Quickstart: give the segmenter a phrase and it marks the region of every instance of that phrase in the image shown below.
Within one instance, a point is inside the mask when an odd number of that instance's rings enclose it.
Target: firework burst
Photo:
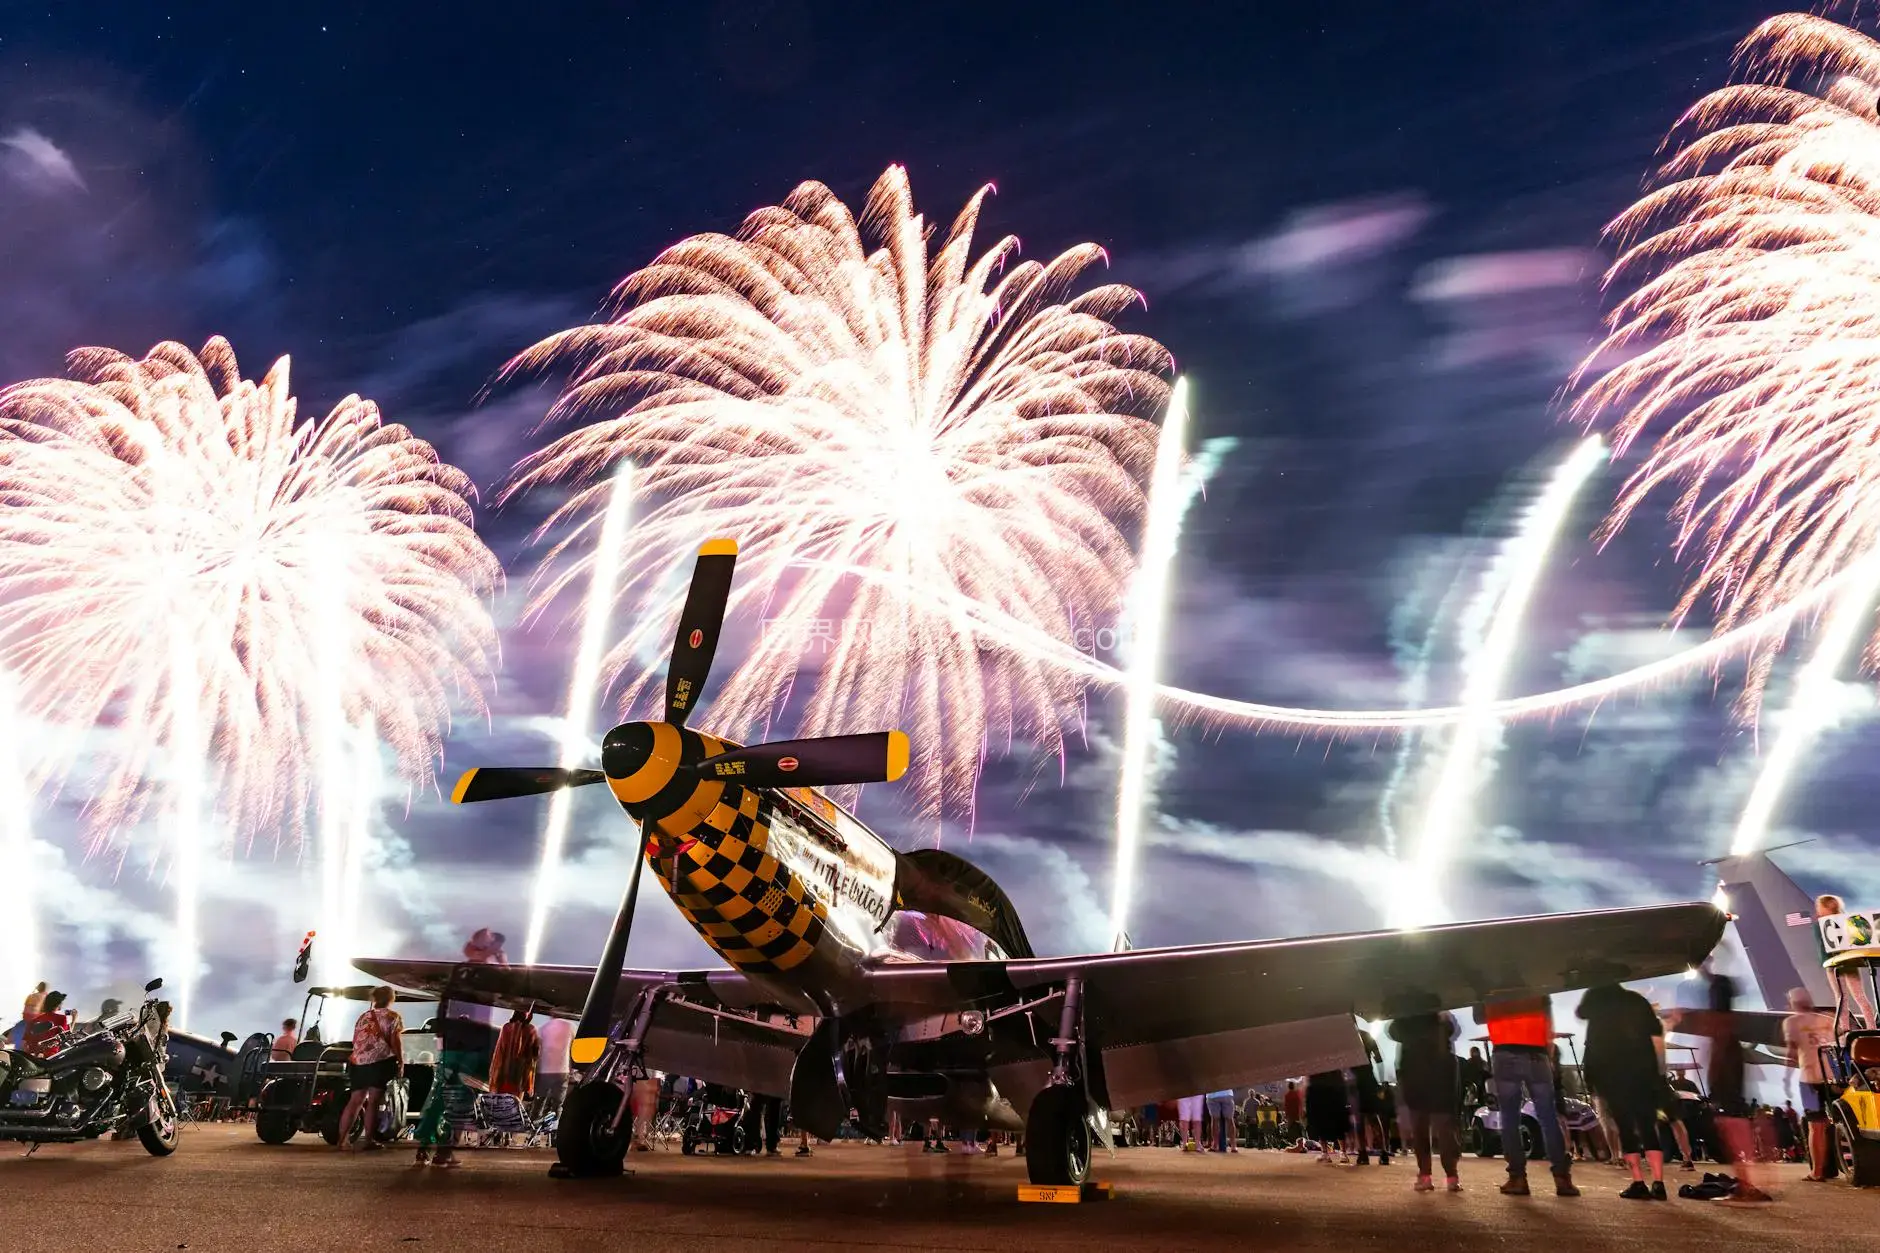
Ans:
[[[1614,412],[1617,451],[1645,439],[1650,445],[1620,495],[1607,527],[1615,531],[1659,488],[1675,487],[1672,509],[1680,544],[1702,558],[1679,613],[1709,597],[1727,628],[1807,596],[1874,550],[1880,538],[1880,118],[1880,43],[1822,18],[1789,14],[1762,24],[1738,50],[1748,80],[1707,96],[1686,114],[1673,134],[1663,180],[1612,225],[1623,246],[1608,281],[1631,290],[1612,313],[1610,334],[1581,373],[1592,380],[1579,397],[1578,414],[1589,421]],[[1753,714],[1774,650],[1766,647],[1753,668],[1748,709]]]
[[[500,575],[496,559],[472,531],[468,480],[402,426],[382,422],[375,404],[348,396],[325,419],[297,424],[285,357],[259,383],[242,378],[230,346],[218,337],[198,357],[177,343],[161,344],[140,361],[102,348],[72,353],[70,379],[18,383],[0,397],[0,664],[17,676],[27,708],[80,735],[102,724],[115,728],[109,773],[90,808],[101,837],[122,828],[141,807],[160,750],[206,758],[205,794],[234,831],[297,834],[323,772],[357,767],[326,760],[336,728],[373,726],[411,776],[422,779],[436,759],[454,700],[479,701],[495,641],[484,596]]]
[[[1140,296],[1119,284],[1075,290],[1102,250],[1085,244],[1046,262],[1017,262],[1018,240],[1006,237],[975,258],[971,240],[988,187],[975,195],[930,252],[930,227],[915,210],[904,171],[894,166],[875,183],[859,219],[823,184],[803,183],[780,205],[752,213],[738,234],[684,239],[618,287],[611,320],[554,335],[510,363],[510,372],[565,368],[573,376],[549,421],[588,420],[521,464],[510,492],[556,483],[575,489],[544,532],[567,530],[605,510],[612,467],[631,461],[645,501],[618,593],[634,625],[608,660],[630,710],[656,681],[685,585],[684,575],[701,536],[735,536],[743,554],[732,613],[761,628],[743,663],[711,699],[713,729],[732,735],[763,729],[789,708],[802,735],[902,725],[923,745],[915,783],[927,814],[970,798],[984,754],[1018,738],[1056,752],[1082,684],[1074,674],[1029,650],[997,646],[948,605],[973,602],[1056,640],[1117,611],[1135,567],[1130,544],[1155,446],[1154,414],[1165,399],[1170,355],[1155,341],[1119,332],[1110,320]],[[560,546],[546,554],[537,605],[553,601],[580,573]]]

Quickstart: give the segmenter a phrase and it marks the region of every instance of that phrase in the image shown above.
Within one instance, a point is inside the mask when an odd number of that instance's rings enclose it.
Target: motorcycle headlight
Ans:
[[[101,1090],[109,1084],[110,1078],[109,1073],[99,1068],[94,1067],[86,1069],[80,1076],[79,1085],[83,1091],[94,1094]]]

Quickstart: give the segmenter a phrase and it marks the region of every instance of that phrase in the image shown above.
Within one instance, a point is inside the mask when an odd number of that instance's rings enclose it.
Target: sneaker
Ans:
[[[1434,1191],[1435,1186],[1430,1176],[1420,1175],[1416,1179],[1412,1190],[1419,1193]]]
[[[764,1156],[767,1158],[780,1158],[782,1155],[779,1149],[770,1149],[765,1151]]]
[[[1662,1180],[1654,1181],[1651,1185],[1651,1195],[1653,1200],[1664,1201],[1668,1199],[1666,1189]]]
[[[1531,1194],[1526,1176],[1511,1176],[1498,1188],[1501,1194],[1511,1196],[1527,1196]]]
[[[1386,1166],[1390,1165],[1391,1159],[1389,1154],[1380,1153],[1378,1159],[1378,1165],[1382,1166]]]
[[[807,1145],[796,1148],[794,1156],[799,1158],[811,1156],[813,1152]]]
[[[1557,1197],[1578,1197],[1583,1194],[1572,1181],[1569,1174],[1554,1175]]]
[[[1634,1180],[1619,1194],[1622,1199],[1637,1200],[1652,1200],[1652,1192],[1649,1186],[1641,1180]]]
[[[1446,1179],[1446,1191],[1453,1193],[1459,1193],[1463,1191],[1463,1187],[1458,1177],[1449,1175]]]
[[[1681,1163],[1681,1171],[1693,1173],[1697,1170],[1695,1163],[1689,1160],[1686,1160]]]
[[[1361,1151],[1357,1157],[1356,1164],[1359,1166],[1364,1166],[1369,1164],[1370,1158],[1368,1151]]]

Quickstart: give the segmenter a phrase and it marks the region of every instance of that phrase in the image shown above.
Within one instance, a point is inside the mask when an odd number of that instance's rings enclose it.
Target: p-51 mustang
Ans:
[[[701,547],[669,665],[664,720],[617,725],[603,738],[602,769],[480,768],[465,773],[452,795],[463,804],[604,782],[643,832],[620,909],[596,967],[467,965],[390,959],[358,960],[358,967],[399,986],[483,1003],[581,1012],[571,1056],[582,1077],[565,1102],[556,1147],[565,1173],[617,1174],[632,1132],[626,1090],[650,1068],[789,1098],[796,1124],[829,1139],[851,1118],[866,1137],[886,1136],[891,1105],[908,1121],[938,1115],[957,1127],[1023,1130],[1031,1182],[1066,1186],[1085,1180],[1094,1140],[1108,1141],[1105,1110],[1363,1062],[1353,1014],[1371,1017],[1682,971],[1710,952],[1726,921],[1712,905],[1691,904],[1483,922],[1426,929],[1043,958],[1034,955],[1016,911],[1000,886],[961,857],[937,849],[900,853],[814,788],[896,780],[908,765],[908,739],[899,731],[739,746],[685,726],[707,681],[730,591],[737,545],[721,539]],[[643,864],[731,970],[622,971]]]

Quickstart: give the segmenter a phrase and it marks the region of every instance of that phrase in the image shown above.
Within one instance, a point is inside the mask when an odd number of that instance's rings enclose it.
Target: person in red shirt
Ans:
[[[1505,1195],[1530,1195],[1526,1174],[1526,1153],[1521,1134],[1523,1096],[1530,1098],[1554,1176],[1557,1196],[1569,1197],[1581,1195],[1571,1179],[1569,1159],[1555,1104],[1555,1081],[1551,1051],[1554,1033],[1549,999],[1543,996],[1492,1002],[1476,1010],[1477,1021],[1486,1027],[1493,1048],[1491,1070],[1500,1120],[1502,1150],[1507,1164],[1508,1178],[1499,1190]]]
[[[1304,1094],[1299,1088],[1296,1080],[1288,1080],[1283,1100],[1283,1115],[1285,1123],[1283,1134],[1289,1141],[1301,1139],[1304,1135]]]
[[[57,1052],[57,1037],[72,1026],[72,1015],[63,1009],[65,994],[59,991],[46,993],[37,1011],[24,1015],[24,1051],[35,1057],[47,1057]]]

